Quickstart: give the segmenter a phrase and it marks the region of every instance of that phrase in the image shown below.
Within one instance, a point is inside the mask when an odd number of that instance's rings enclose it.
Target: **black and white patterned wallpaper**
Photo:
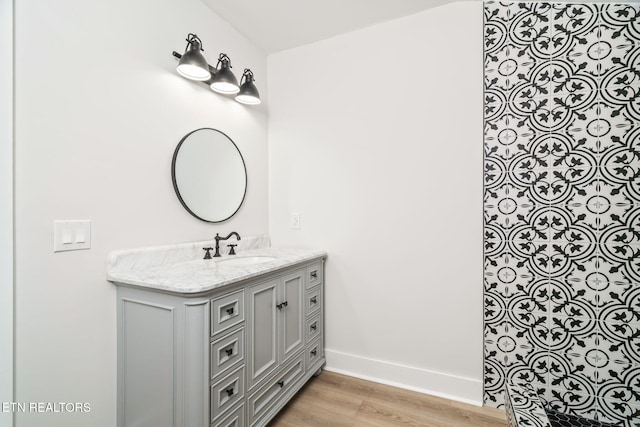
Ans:
[[[485,335],[484,396],[486,405],[503,407],[505,379],[532,384],[545,403],[560,411],[608,422],[622,421],[625,426],[640,426],[640,4],[511,2],[485,1],[484,6],[485,87],[484,116],[484,297]]]

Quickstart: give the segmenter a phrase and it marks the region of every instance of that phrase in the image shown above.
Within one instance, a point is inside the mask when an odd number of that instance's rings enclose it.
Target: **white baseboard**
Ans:
[[[344,353],[335,350],[325,349],[326,365],[325,370],[405,389],[440,397],[482,407],[482,381],[478,379],[472,379],[398,364],[386,361],[372,359],[356,355]]]

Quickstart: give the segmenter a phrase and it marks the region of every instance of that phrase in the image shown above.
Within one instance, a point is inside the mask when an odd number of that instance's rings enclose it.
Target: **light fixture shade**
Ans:
[[[187,41],[188,43],[184,54],[180,59],[177,68],[178,73],[184,77],[192,80],[205,81],[211,78],[211,75],[208,64],[201,52],[201,40],[194,34],[189,34]]]
[[[238,93],[235,98],[235,100],[243,104],[256,105],[261,103],[259,92],[257,88],[253,82],[254,82],[253,74],[250,69],[245,69],[243,75],[241,79],[241,84],[240,89]]]
[[[226,54],[222,53],[219,56],[218,65],[210,85],[211,89],[219,93],[226,94],[236,94],[239,90],[237,79],[231,70],[230,59]]]

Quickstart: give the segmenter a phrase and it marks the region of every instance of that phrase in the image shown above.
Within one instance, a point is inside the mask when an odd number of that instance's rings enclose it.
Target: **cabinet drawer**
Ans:
[[[322,330],[322,325],[320,316],[319,314],[312,317],[306,321],[306,327],[305,334],[306,338],[305,342],[308,343],[317,338],[321,334]]]
[[[322,279],[322,262],[317,262],[307,267],[306,273],[307,277],[306,278],[307,288],[310,288],[321,283]]]
[[[322,303],[322,299],[321,286],[317,286],[307,290],[305,296],[305,311],[306,317],[316,313],[320,310]]]
[[[211,335],[214,336],[244,321],[244,293],[243,290],[214,299],[211,302]]]
[[[222,420],[215,424],[213,427],[245,427],[245,408],[243,404],[242,404]]]
[[[244,328],[225,336],[210,344],[210,367],[211,379],[214,379],[236,364],[244,360]]]
[[[305,352],[306,354],[306,365],[307,369],[313,366],[316,362],[322,358],[323,354],[322,340],[320,336],[320,338],[316,340],[308,346]]]
[[[248,413],[249,425],[252,425],[264,415],[268,413],[270,408],[285,394],[287,390],[303,376],[304,372],[304,354],[300,354],[294,361],[279,372],[277,376],[269,381],[248,399]]]
[[[244,365],[242,367],[221,380],[217,383],[211,386],[210,399],[211,422],[216,421],[220,416],[237,402],[243,398],[244,394]]]

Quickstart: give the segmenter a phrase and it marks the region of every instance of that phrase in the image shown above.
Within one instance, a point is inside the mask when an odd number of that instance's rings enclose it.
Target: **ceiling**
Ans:
[[[201,0],[210,8],[267,53],[271,53],[304,45],[379,23],[410,15],[435,7],[461,0]],[[640,0],[598,0],[598,3],[638,3]],[[593,0],[561,0],[565,3],[589,3]],[[552,0],[527,0],[549,2]],[[464,0],[473,2],[483,0]]]
[[[201,0],[210,8],[267,53],[271,53],[307,44],[369,26],[378,23],[395,19],[448,3],[452,3],[455,0]]]

